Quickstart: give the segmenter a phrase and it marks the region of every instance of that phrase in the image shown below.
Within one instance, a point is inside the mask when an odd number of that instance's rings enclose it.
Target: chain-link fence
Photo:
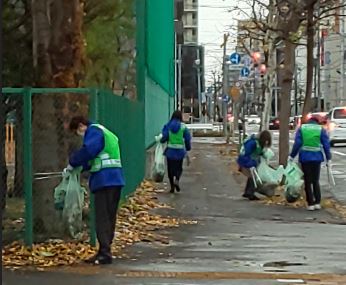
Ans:
[[[13,121],[5,128],[5,123],[0,126],[9,131],[9,141],[12,137],[15,142],[6,143],[7,162],[0,161],[2,167],[8,170],[7,180],[8,192],[6,196],[7,205],[3,219],[3,235],[5,243],[22,240],[28,245],[52,239],[69,239],[69,233],[61,224],[61,216],[54,197],[55,189],[61,181],[61,172],[68,162],[68,157],[71,152],[80,146],[81,141],[68,132],[68,123],[73,115],[89,114],[91,120],[103,124],[119,136],[126,186],[122,192],[125,197],[133,192],[144,177],[145,163],[145,150],[155,141],[153,137],[159,133],[174,107],[174,23],[173,2],[168,6],[161,0],[136,0],[136,41],[131,37],[127,39],[129,55],[125,60],[124,68],[129,69],[125,79],[112,82],[111,91],[93,89],[3,88],[2,93],[9,99],[5,102],[11,107]],[[92,195],[87,190],[84,198],[82,218],[83,226],[79,239],[95,244]],[[87,177],[82,176],[81,183],[86,186]],[[133,51],[135,44],[137,53]]]
[[[123,192],[124,197],[132,193],[144,177],[145,153],[144,126],[144,108],[142,103],[133,101],[116,95],[110,91],[102,91],[90,89],[15,89],[7,88],[3,90],[12,100],[17,99],[19,108],[15,109],[13,126],[14,130],[15,159],[13,164],[8,163],[7,168],[9,172],[7,202],[3,224],[4,242],[8,243],[24,239],[25,243],[29,245],[33,243],[61,239],[65,241],[71,240],[88,241],[95,245],[94,220],[92,202],[92,196],[87,189],[87,174],[82,174],[80,183],[86,190],[81,195],[83,201],[81,215],[81,226],[77,234],[67,227],[64,217],[64,207],[57,205],[57,187],[62,181],[62,170],[67,166],[69,155],[78,149],[82,142],[80,138],[69,132],[68,128],[70,120],[73,116],[82,115],[89,116],[91,121],[101,123],[118,135],[120,142],[126,185]]]

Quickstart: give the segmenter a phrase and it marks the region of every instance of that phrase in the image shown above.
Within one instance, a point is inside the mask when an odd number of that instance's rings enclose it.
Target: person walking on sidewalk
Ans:
[[[296,133],[295,140],[289,159],[292,162],[299,152],[299,161],[301,164],[304,176],[306,199],[308,205],[307,209],[311,211],[321,209],[321,193],[319,181],[320,177],[321,164],[324,160],[323,150],[328,164],[331,160],[330,142],[328,135],[325,129],[319,124],[319,120],[315,117],[311,117],[309,121],[298,129]]]
[[[185,124],[182,123],[182,115],[181,111],[177,110],[172,114],[171,120],[163,127],[162,134],[161,143],[167,143],[167,147],[165,150],[164,154],[167,160],[168,175],[171,189],[169,191],[174,194],[175,190],[180,193],[181,187],[180,189],[179,181],[183,171],[183,161],[187,153],[187,152],[191,150],[191,136]]]
[[[119,142],[118,137],[113,133],[100,124],[94,124],[90,122],[85,118],[81,116],[73,117],[69,126],[70,130],[76,134],[83,137],[83,146],[77,151],[70,156],[69,165],[65,168],[65,172],[69,171],[76,167],[83,166],[83,169],[90,171],[91,175],[89,181],[90,190],[94,193],[96,224],[96,232],[99,245],[98,253],[86,262],[97,264],[108,264],[112,263],[111,245],[114,237],[117,211],[121,195],[121,190],[125,183],[121,161]]]
[[[238,156],[237,162],[239,166],[239,170],[247,177],[247,182],[245,188],[244,194],[242,196],[250,200],[260,200],[255,194],[256,188],[251,174],[251,170],[257,167],[260,161],[261,156],[263,156],[267,148],[270,148],[272,144],[272,138],[270,132],[265,130],[257,135],[253,135],[245,141],[240,151],[239,158]]]

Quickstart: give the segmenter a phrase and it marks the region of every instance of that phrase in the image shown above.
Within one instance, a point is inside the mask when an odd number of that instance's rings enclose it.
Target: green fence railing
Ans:
[[[25,205],[24,218],[25,243],[30,246],[35,240],[34,210],[33,201],[34,197],[33,180],[34,171],[32,163],[37,155],[46,155],[38,152],[33,153],[33,149],[37,149],[35,142],[36,138],[32,122],[40,119],[46,124],[51,120],[60,120],[61,124],[54,123],[62,133],[67,127],[63,117],[67,118],[80,107],[63,94],[75,94],[87,97],[88,103],[87,105],[91,119],[104,125],[118,135],[120,140],[126,183],[123,193],[124,197],[131,194],[144,177],[145,169],[145,153],[147,148],[151,146],[154,141],[154,136],[159,133],[163,125],[169,118],[174,106],[174,0],[136,0],[136,19],[137,23],[136,42],[137,56],[136,60],[137,68],[137,101],[133,101],[117,96],[110,91],[90,88],[2,88],[2,94],[11,97],[21,98],[22,102],[17,110],[23,135],[20,154],[21,156],[20,167],[23,167],[23,185],[25,201],[20,202]],[[90,243],[95,245],[94,215],[90,214]],[[35,118],[35,108],[45,108],[48,103],[49,107],[45,114],[50,118]],[[43,136],[42,139],[47,139],[47,145],[54,143],[64,145],[64,136],[55,136],[56,140]],[[34,104],[40,100],[36,97],[51,98],[44,105]],[[60,169],[62,161],[59,156],[68,154],[54,153],[56,160],[61,162],[55,166]],[[58,114],[53,114],[48,110],[55,110],[52,106],[59,108]],[[65,107],[61,108],[61,102],[65,103]],[[93,196],[90,200],[92,210]],[[15,167],[17,172],[18,165],[17,161]]]

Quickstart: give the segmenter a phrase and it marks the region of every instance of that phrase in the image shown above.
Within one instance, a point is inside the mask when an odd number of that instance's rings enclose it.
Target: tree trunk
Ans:
[[[285,46],[284,50],[285,58],[285,65],[282,76],[281,89],[281,93],[280,112],[279,116],[280,124],[279,152],[279,165],[286,165],[289,152],[289,119],[290,115],[291,95],[291,89],[293,78],[294,71],[295,53],[295,45],[288,41],[285,41]]]
[[[306,91],[303,110],[303,122],[305,119],[307,114],[312,111],[312,106],[311,102],[312,94],[313,80],[314,58],[313,54],[314,46],[314,25],[313,20],[314,6],[310,6],[308,9],[307,16],[307,70],[306,87]]]
[[[82,34],[83,6],[81,0],[33,0],[32,4],[34,33],[34,66],[36,62],[36,83],[41,87],[78,87],[83,75],[84,57],[84,42]],[[88,98],[84,95],[68,94],[40,94],[33,96],[33,167],[34,173],[41,172],[53,172],[60,171],[67,165],[69,152],[76,147],[77,143],[67,131],[68,123],[71,117],[77,114],[87,115]],[[33,187],[34,211],[34,229],[36,233],[41,233],[47,236],[60,230],[55,222],[57,218],[54,208],[53,191],[60,179],[35,180]]]

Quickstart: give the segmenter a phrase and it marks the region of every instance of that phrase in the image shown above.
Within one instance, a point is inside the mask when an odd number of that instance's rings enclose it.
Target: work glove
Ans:
[[[162,134],[157,135],[159,136],[155,136],[155,139],[158,144],[161,140],[163,136]]]
[[[66,168],[65,167],[62,173],[62,176],[65,178],[67,178],[70,174],[73,169],[73,168],[69,163]]]
[[[327,167],[331,166],[332,162],[331,160],[327,160],[326,165]]]
[[[292,163],[294,160],[294,158],[290,156],[289,156],[287,160],[288,162]]]

